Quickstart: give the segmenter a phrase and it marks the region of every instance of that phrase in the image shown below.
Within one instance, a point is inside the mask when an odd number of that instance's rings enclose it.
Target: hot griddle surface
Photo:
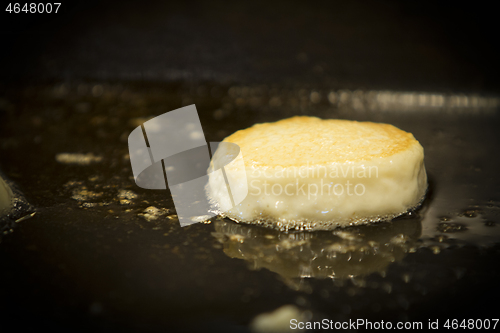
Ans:
[[[218,84],[174,84],[143,82],[114,82],[81,81],[22,87],[7,87],[1,97],[0,132],[0,167],[9,179],[16,183],[38,212],[34,217],[17,224],[12,233],[3,236],[0,246],[0,305],[6,320],[20,328],[48,326],[57,331],[78,330],[162,331],[173,329],[188,331],[248,331],[247,325],[256,315],[292,303],[316,319],[419,320],[485,318],[498,315],[490,304],[498,298],[500,222],[500,179],[498,175],[499,116],[494,112],[425,106],[416,112],[381,108],[372,111],[328,100],[328,91],[317,90],[321,100],[311,99],[307,87],[277,89],[271,86],[226,86]],[[144,119],[193,103],[196,103],[207,141],[219,141],[229,134],[258,122],[273,121],[297,114],[386,122],[413,133],[425,148],[425,162],[430,181],[430,192],[421,209],[414,214],[386,223],[347,230],[368,240],[374,239],[384,244],[401,233],[409,236],[408,244],[383,250],[384,257],[370,256],[373,267],[361,261],[349,267],[349,255],[338,259],[321,257],[321,266],[348,273],[333,279],[317,271],[303,271],[307,264],[315,268],[311,253],[319,254],[340,238],[330,232],[282,234],[276,231],[219,220],[180,228],[169,192],[144,190],[134,185],[128,157],[127,136]],[[55,157],[62,153],[90,153],[103,159],[88,165],[61,164]],[[287,237],[305,241],[302,252],[277,251],[275,245]],[[150,205],[162,209],[164,215],[154,221],[141,214]],[[132,191],[138,196],[126,203],[124,191]],[[349,270],[358,272],[350,278]],[[241,236],[243,243],[233,241]]]

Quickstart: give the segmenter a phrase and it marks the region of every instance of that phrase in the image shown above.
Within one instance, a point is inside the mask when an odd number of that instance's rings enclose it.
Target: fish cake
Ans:
[[[245,199],[231,208],[218,213],[238,222],[257,224],[285,230],[306,230],[329,229],[387,220],[403,214],[417,207],[423,201],[427,188],[427,177],[424,164],[424,149],[413,135],[388,124],[333,119],[323,120],[315,117],[297,116],[272,123],[263,123],[238,131],[223,140],[239,145],[243,159],[246,177],[242,177],[242,171],[230,168],[242,168],[242,164],[226,165],[226,172],[233,196],[245,194],[237,192],[248,190]],[[226,199],[222,194],[226,184],[211,173],[206,191],[217,210]],[[211,160],[213,164],[230,154],[222,145]]]

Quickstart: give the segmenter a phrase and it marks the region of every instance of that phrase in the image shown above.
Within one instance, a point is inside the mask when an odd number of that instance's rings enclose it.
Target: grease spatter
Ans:
[[[103,158],[101,156],[97,156],[91,153],[86,154],[74,153],[60,153],[55,156],[57,162],[64,164],[85,165],[89,165],[93,163],[101,162]]]
[[[135,199],[139,196],[136,193],[130,190],[121,189],[118,193],[118,198],[122,199],[133,200],[131,199]]]
[[[472,218],[476,217],[478,216],[478,212],[477,210],[469,209],[457,215],[460,216]]]
[[[446,222],[444,223],[439,223],[437,227],[437,230],[444,233],[450,233],[464,231],[468,229],[466,226],[458,223],[450,222]]]
[[[151,206],[142,211],[144,212],[137,215],[141,217],[142,217],[148,221],[156,220],[157,219],[163,215],[167,214],[169,211],[169,209],[163,208],[160,209],[156,207],[152,206]]]
[[[209,224],[211,223],[210,219],[214,216],[210,215],[202,215],[200,216],[193,216],[189,219],[194,222],[200,222],[205,224]]]
[[[84,185],[83,187],[75,189],[72,193],[72,197],[73,199],[81,202],[84,201],[92,200],[101,197],[103,194],[103,192],[96,192],[88,190]]]
[[[436,237],[437,241],[441,243],[449,241],[449,237],[445,235],[439,235],[437,236]]]
[[[431,246],[430,248],[434,254],[439,254],[441,252],[441,248],[438,246]]]

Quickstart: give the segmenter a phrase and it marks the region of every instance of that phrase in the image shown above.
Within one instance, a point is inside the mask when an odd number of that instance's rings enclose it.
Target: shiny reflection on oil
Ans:
[[[12,192],[10,189],[1,177],[0,178],[0,216],[7,213],[9,210],[11,206],[12,196]]]
[[[223,246],[224,253],[229,257],[247,260],[251,269],[259,269],[264,268],[276,273],[292,288],[298,288],[302,278],[333,279],[339,280],[365,276],[377,272],[383,275],[390,264],[401,260],[409,253],[415,252],[418,247],[418,242],[422,229],[419,214],[415,214],[389,222],[327,231],[284,233],[271,229],[236,223],[232,221],[217,219],[214,223],[215,232],[213,234]]]

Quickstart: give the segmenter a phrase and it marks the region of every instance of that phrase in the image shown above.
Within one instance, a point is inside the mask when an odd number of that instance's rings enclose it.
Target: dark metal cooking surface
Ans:
[[[349,249],[349,238],[329,232],[282,234],[276,231],[215,220],[211,223],[180,227],[168,192],[139,189],[133,182],[126,141],[128,133],[148,117],[195,102],[208,140],[219,141],[232,132],[259,122],[280,119],[294,113],[288,106],[269,106],[270,92],[263,88],[259,106],[243,105],[239,93],[249,88],[203,85],[188,87],[153,83],[121,84],[80,83],[34,87],[30,89],[9,91],[4,100],[8,107],[2,121],[2,168],[8,177],[19,184],[37,210],[34,217],[19,224],[13,233],[4,237],[1,244],[4,286],[2,299],[9,299],[8,312],[15,317],[29,315],[62,328],[74,319],[86,327],[160,328],[164,327],[201,325],[222,330],[243,329],[258,314],[291,303],[311,312],[315,318],[326,317],[337,320],[349,318],[423,319],[447,316],[486,316],[493,313],[485,301],[498,294],[496,265],[499,235],[499,180],[496,175],[499,117],[494,113],[447,113],[429,109],[424,113],[408,113],[384,111],[348,114],[351,119],[387,122],[413,133],[425,148],[425,161],[430,179],[430,193],[422,208],[415,214],[377,225],[346,230],[360,237],[365,245],[372,241],[389,245],[354,264],[349,260],[360,255],[359,249]],[[303,113],[325,117],[347,117],[340,107],[324,100],[316,104],[309,101]],[[94,161],[87,165],[71,164],[63,159],[61,153],[91,153]],[[348,248],[346,253],[330,259],[320,253],[329,246],[339,242]],[[277,250],[284,240],[292,244],[288,250]],[[393,241],[402,235],[408,239],[400,244]],[[160,210],[149,215],[146,209],[152,206]],[[332,271],[338,272],[335,280],[328,277]],[[25,110],[20,116],[13,116],[18,109]],[[59,315],[62,321],[53,322]]]
[[[79,4],[69,18],[58,23],[73,29],[58,29],[43,43],[35,41],[39,35],[23,34],[6,53],[0,86],[0,168],[19,197],[21,190],[31,207],[20,197],[17,213],[0,222],[0,308],[3,328],[49,328],[55,331],[152,331],[247,332],[254,317],[291,303],[303,311],[305,318],[343,320],[359,318],[388,321],[493,318],[499,314],[493,303],[500,297],[498,261],[500,254],[500,181],[497,173],[500,120],[495,80],[494,53],[481,57],[470,49],[462,49],[456,35],[449,39],[445,28],[418,15],[419,11],[394,2],[373,4],[363,1],[312,7],[281,3],[246,6],[246,13],[237,6],[215,7],[198,4],[135,7],[127,1],[122,7],[104,6],[98,10]],[[149,118],[195,102],[207,141],[219,141],[233,132],[260,122],[274,121],[298,114],[389,123],[414,134],[425,148],[425,162],[430,181],[429,195],[419,211],[389,222],[331,232],[285,233],[218,219],[180,228],[169,192],[144,190],[134,185],[127,147],[128,133]],[[491,49],[477,39],[472,44],[479,55]],[[299,34],[288,33],[299,25]]]

